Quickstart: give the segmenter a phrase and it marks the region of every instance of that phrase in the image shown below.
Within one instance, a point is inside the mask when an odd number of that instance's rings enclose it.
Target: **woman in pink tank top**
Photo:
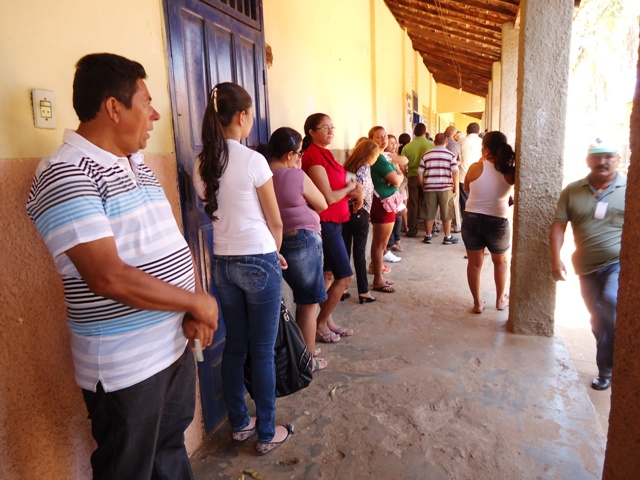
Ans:
[[[508,217],[509,200],[515,180],[515,153],[501,132],[488,132],[483,138],[482,149],[482,159],[470,166],[465,177],[464,190],[469,194],[462,224],[462,236],[467,252],[468,263],[467,268],[467,277],[470,290],[474,301],[473,312],[479,314],[485,309],[485,303],[480,297],[480,281],[485,247],[489,250],[494,266],[496,290],[496,309],[503,310],[509,306],[509,297],[507,290],[509,275],[509,253],[511,233]]]

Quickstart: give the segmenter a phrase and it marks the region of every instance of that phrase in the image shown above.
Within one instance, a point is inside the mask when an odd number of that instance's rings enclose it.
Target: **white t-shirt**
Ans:
[[[464,184],[466,173],[470,165],[479,161],[482,156],[482,138],[480,138],[478,134],[472,133],[461,139],[460,138],[461,158],[459,169],[459,182]]]
[[[234,140],[228,140],[229,158],[227,166],[220,180],[220,186],[217,196],[218,208],[215,214],[219,219],[213,223],[214,255],[253,255],[270,253],[277,251],[276,243],[269,229],[258,198],[257,189],[263,185],[273,176],[265,157]],[[205,187],[199,174],[200,160],[196,159],[193,174],[194,186],[199,197],[203,199]]]

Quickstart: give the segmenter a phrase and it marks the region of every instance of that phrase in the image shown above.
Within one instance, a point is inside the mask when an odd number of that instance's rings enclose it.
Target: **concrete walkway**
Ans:
[[[600,479],[606,439],[587,392],[588,381],[578,375],[562,337],[544,338],[513,335],[505,332],[507,312],[496,311],[492,268],[488,255],[483,274],[483,296],[488,308],[480,315],[470,313],[471,299],[466,282],[466,264],[463,245],[443,246],[439,235],[432,245],[424,245],[419,238],[403,240],[402,262],[391,265],[396,294],[379,293],[377,303],[358,305],[355,281],[350,288],[353,298],[340,303],[334,315],[337,322],[354,329],[355,334],[334,345],[319,344],[329,364],[306,390],[277,401],[277,423],[293,423],[297,433],[283,446],[261,458],[254,451],[255,438],[245,444],[232,444],[228,424],[223,424],[191,458],[197,480],[242,478],[244,469],[252,469],[263,479],[572,479]],[[597,392],[608,400],[608,392]],[[587,377],[590,366],[583,365]]]

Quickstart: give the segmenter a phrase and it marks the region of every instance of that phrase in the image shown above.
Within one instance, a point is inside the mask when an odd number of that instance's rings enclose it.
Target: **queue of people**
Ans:
[[[257,435],[256,451],[263,455],[286,442],[294,432],[292,424],[276,425],[274,348],[278,327],[283,280],[290,285],[296,305],[296,318],[317,372],[329,366],[314,342],[335,343],[355,332],[334,320],[333,312],[353,279],[350,256],[352,252],[360,305],[377,301],[372,292],[395,293],[383,262],[390,246],[402,251],[399,239],[389,242],[395,224],[407,206],[406,237],[416,237],[418,217],[426,222],[425,244],[432,242],[432,227],[438,208],[445,232],[444,245],[458,243],[450,227],[455,196],[461,183],[468,197],[461,195],[462,235],[468,258],[467,275],[475,314],[486,307],[480,296],[480,273],[487,247],[495,267],[496,309],[508,308],[509,200],[515,180],[515,153],[500,131],[484,134],[479,152],[472,153],[472,144],[461,140],[460,163],[446,147],[447,135],[439,133],[429,142],[424,124],[416,124],[414,141],[402,136],[402,156],[382,126],[375,126],[357,143],[342,166],[328,149],[335,130],[330,116],[317,112],[306,119],[303,135],[288,126],[275,130],[262,154],[243,145],[255,122],[251,96],[239,85],[221,82],[212,89],[202,122],[202,149],[193,168],[193,185],[213,226],[214,250],[211,268],[226,326],[226,341],[222,358],[222,385],[234,442],[245,442]],[[68,312],[76,379],[83,392],[97,446],[91,460],[95,478],[193,478],[182,435],[194,416],[195,369],[188,348],[209,347],[218,325],[217,301],[203,290],[188,247],[177,226],[162,188],[140,154],[159,115],[152,106],[142,65],[114,54],[91,54],[78,61],[74,83],[74,107],[80,120],[77,131],[65,131],[64,145],[40,163],[26,207],[56,261],[68,301],[76,307]],[[598,342],[599,377],[591,385],[600,390],[610,387],[613,362],[613,336],[620,236],[623,218],[625,178],[617,174],[618,150],[599,141],[589,149],[590,176],[563,191],[551,236],[554,279],[563,280],[566,270],[558,255],[568,221],[579,234],[593,232],[575,261]],[[250,416],[245,402],[244,363],[250,352],[255,416]],[[368,283],[365,252],[370,225],[372,284]],[[137,205],[135,213],[123,208],[123,201]]]

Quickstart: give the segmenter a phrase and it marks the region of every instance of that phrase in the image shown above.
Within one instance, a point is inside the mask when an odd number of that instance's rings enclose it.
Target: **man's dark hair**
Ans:
[[[103,101],[110,97],[114,97],[128,108],[132,107],[132,97],[136,92],[138,79],[146,78],[145,68],[139,63],[114,54],[103,53],[85,55],[77,62],[73,85],[73,106],[81,122],[87,122],[93,120],[97,114]]]
[[[478,123],[474,122],[471,122],[467,127],[467,134],[474,134],[472,133],[478,134],[480,131],[480,127]]]
[[[417,137],[425,135],[425,134],[427,130],[425,124],[421,123],[417,123],[414,128],[414,135]]]
[[[438,146],[446,145],[447,141],[447,135],[446,137],[445,133],[439,133],[435,135],[434,143],[437,147]]]

